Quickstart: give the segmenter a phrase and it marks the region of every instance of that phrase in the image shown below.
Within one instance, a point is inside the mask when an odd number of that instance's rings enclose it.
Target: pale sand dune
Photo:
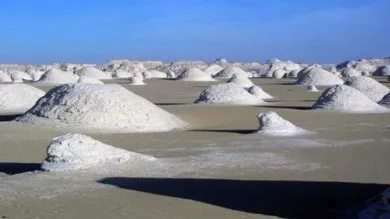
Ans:
[[[265,106],[227,106],[197,105],[193,103],[201,91],[215,82],[178,83],[174,81],[151,79],[146,86],[123,86],[151,101],[167,111],[179,117],[192,125],[193,130],[167,133],[87,134],[104,143],[163,159],[161,166],[129,171],[125,169],[96,175],[69,176],[46,174],[40,179],[33,174],[6,177],[4,173],[13,174],[35,169],[45,156],[46,147],[53,137],[66,133],[64,131],[24,124],[0,123],[0,195],[8,194],[10,198],[0,197],[0,215],[9,218],[79,218],[81,214],[86,219],[99,218],[274,218],[288,218],[314,214],[313,219],[326,212],[318,203],[333,203],[335,207],[343,205],[339,201],[364,200],[384,190],[379,184],[390,184],[389,166],[390,114],[354,114],[312,111],[308,110],[321,93],[306,92],[305,88],[291,85],[293,80],[252,79],[252,81],[277,98]],[[277,137],[249,134],[258,128],[257,114],[272,111],[304,129],[317,133],[309,136]],[[113,80],[126,85],[129,80]],[[44,191],[48,198],[37,198]],[[155,177],[170,178],[165,180],[151,179]],[[202,180],[198,178],[207,178],[211,180]],[[330,182],[352,182],[348,183],[334,183]],[[46,91],[49,87],[41,87]],[[232,179],[223,181],[216,179]]]

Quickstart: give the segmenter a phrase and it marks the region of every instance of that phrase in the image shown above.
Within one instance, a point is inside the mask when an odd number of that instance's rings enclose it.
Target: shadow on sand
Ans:
[[[128,178],[114,177],[112,178],[105,178],[99,181],[101,183],[116,186],[120,188],[160,195],[192,200],[239,211],[268,215],[272,215],[285,218],[334,218],[336,214],[336,210],[343,209],[359,204],[382,192],[386,187],[385,185],[375,184],[346,183],[338,182],[314,182],[292,181],[262,181],[240,180],[208,179],[195,179],[189,178],[185,179],[163,178]]]
[[[0,173],[4,173],[8,175],[20,174],[21,173],[30,172],[34,171],[41,170],[41,164],[39,163],[23,163],[5,162],[0,162]]]
[[[262,105],[259,107],[268,108],[284,109],[288,109],[303,110],[309,110],[313,107],[309,106],[295,106],[285,105],[287,106],[281,105]]]
[[[190,130],[188,131],[201,132],[209,132],[222,133],[226,133],[243,134],[250,134],[254,133],[259,130],[253,129],[193,129],[195,130]]]
[[[8,122],[13,120],[22,115],[23,114],[14,114],[12,115],[0,115],[0,122]]]

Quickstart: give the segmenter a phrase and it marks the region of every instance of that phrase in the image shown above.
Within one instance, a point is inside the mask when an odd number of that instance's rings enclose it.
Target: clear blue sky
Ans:
[[[328,63],[337,63],[344,60],[368,57],[383,57],[390,56],[390,0],[0,0],[0,62],[25,63],[47,63],[63,61],[78,62],[101,63],[113,58],[144,59],[164,60],[193,59],[212,61],[220,56],[230,60],[263,62],[269,58],[275,57],[297,61]]]

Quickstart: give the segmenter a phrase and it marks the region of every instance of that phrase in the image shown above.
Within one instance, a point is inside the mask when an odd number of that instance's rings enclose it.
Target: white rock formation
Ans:
[[[230,83],[221,84],[213,85],[207,88],[201,93],[199,97],[194,103],[209,103],[216,104],[251,105],[264,104],[265,102],[261,99],[253,95],[248,92],[243,88],[237,85]]]
[[[210,75],[199,69],[194,67],[193,67],[186,70],[181,74],[177,77],[177,80],[184,81],[215,81]]]
[[[33,81],[39,81],[45,72],[38,70],[31,70],[27,72],[31,77]]]
[[[143,78],[146,79],[152,79],[152,75],[150,71],[144,71],[143,73],[142,71]]]
[[[146,83],[144,83],[143,78],[144,77],[133,77],[131,78],[130,79],[130,85],[137,85],[135,86],[142,85],[146,85]]]
[[[297,69],[290,71],[287,75],[288,78],[298,78],[298,73],[302,70],[300,69]]]
[[[342,76],[345,77],[349,78],[351,77],[362,76],[362,72],[357,70],[353,68],[348,67],[344,69],[341,73]]]
[[[215,78],[231,78],[234,74],[242,76],[246,76],[247,74],[246,72],[239,68],[238,67],[230,66],[225,68],[213,76]]]
[[[286,71],[282,69],[279,69],[273,72],[273,77],[277,79],[281,79],[286,75]]]
[[[12,81],[11,77],[7,74],[3,72],[0,72],[0,82],[12,82]]]
[[[143,74],[146,79],[145,74],[149,74],[151,78],[165,78],[169,77],[167,75],[167,73],[155,70],[149,70],[143,73]],[[146,73],[147,72],[149,73]]]
[[[248,78],[246,76],[238,75],[234,74],[226,83],[232,83],[244,88],[249,88],[253,86],[254,85],[252,81]]]
[[[50,84],[60,84],[77,83],[79,76],[74,74],[70,72],[66,72],[58,69],[52,69],[50,70],[49,70],[44,73],[39,81],[40,82]]]
[[[223,70],[223,66],[222,68],[221,66],[216,64],[213,64],[204,69],[204,72],[208,73],[209,75],[213,77],[216,74],[222,70]]]
[[[53,138],[47,149],[47,156],[40,167],[46,171],[63,171],[76,170],[99,167],[100,168],[106,168],[110,165],[120,165],[126,162],[133,166],[145,162],[152,162],[156,160],[154,157],[133,152],[107,145],[88,136],[80,134],[72,134],[70,133],[65,135]]]
[[[319,91],[315,85],[311,84],[309,86],[308,84],[307,91],[314,92],[319,92]]]
[[[166,131],[185,127],[187,124],[175,116],[161,109],[152,103],[119,85],[113,84],[100,85],[94,84],[68,84],[55,87],[37,102],[38,103],[15,121],[37,124],[44,124],[61,127],[71,128],[101,132],[137,132]]]
[[[132,73],[130,73],[120,69],[117,70],[116,69],[113,75],[114,78],[130,78],[134,76],[134,74]]]
[[[357,89],[350,87],[346,85],[336,85],[330,87],[324,91],[314,104],[311,109],[331,110],[345,112],[368,112],[366,113],[375,112],[388,112],[388,109],[379,105]]]
[[[384,96],[378,103],[384,105],[390,105],[390,92]]]
[[[112,79],[111,75],[108,74],[94,67],[84,67],[82,68],[76,72],[77,75],[82,76],[86,76],[95,78],[100,79]]]
[[[248,90],[248,92],[257,97],[264,100],[269,99],[273,99],[274,97],[269,94],[262,89],[261,87],[254,85],[255,86],[251,86]]]
[[[78,80],[78,83],[96,84],[103,84],[105,83],[96,78],[87,76],[80,76]]]
[[[328,86],[332,85],[343,84],[344,82],[343,80],[330,72],[327,71],[317,67],[311,69],[308,73],[301,75],[295,83],[297,84],[306,85],[311,85],[309,84],[324,86]]]
[[[382,66],[377,68],[377,69],[373,74],[373,76],[390,76],[390,65],[385,65],[387,66]]]
[[[24,84],[4,84],[0,86],[0,112],[20,113],[24,113],[34,105],[38,99],[42,97],[45,93],[45,92],[37,88]]]
[[[260,113],[258,116],[258,120],[260,125],[257,133],[258,133],[275,136],[289,136],[302,134],[306,132],[307,131],[303,129],[296,126],[295,125],[279,116],[277,113],[270,111],[271,112],[264,113]]]
[[[23,80],[31,81],[32,79],[32,77],[28,74],[25,72],[24,72],[17,70],[13,70],[9,72],[9,74],[13,82],[19,83],[23,83]]]
[[[381,100],[386,94],[390,92],[390,89],[380,83],[374,79],[369,77],[363,76],[354,76],[356,77],[349,78],[345,83],[345,84],[354,88],[360,91],[370,98],[374,101],[377,102]]]
[[[172,71],[169,71],[168,74],[168,78],[171,79],[176,79],[177,77],[176,73]]]

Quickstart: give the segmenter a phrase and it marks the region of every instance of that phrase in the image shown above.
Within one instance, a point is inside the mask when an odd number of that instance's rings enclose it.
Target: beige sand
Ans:
[[[33,178],[40,176],[22,174],[15,188],[20,188],[16,196],[0,200],[0,217],[14,218],[168,218],[271,218],[275,216],[283,218],[301,218],[305,217],[320,218],[336,207],[347,206],[371,196],[383,189],[382,184],[390,184],[390,128],[390,114],[352,114],[310,111],[306,110],[321,93],[307,92],[305,87],[290,85],[291,80],[253,79],[253,82],[275,97],[268,106],[228,106],[196,105],[192,103],[206,86],[217,82],[194,83],[165,80],[149,80],[147,86],[137,87],[124,85],[129,89],[139,94],[192,124],[191,130],[179,132],[136,134],[89,134],[94,138],[115,146],[165,159],[176,164],[166,168],[167,176],[158,169],[152,174],[121,171],[91,178],[97,183],[85,181],[85,188],[68,192],[58,192],[58,196],[39,198],[23,188],[30,188],[28,181],[35,182]],[[34,170],[45,156],[45,149],[50,140],[66,131],[17,124],[1,123],[0,128],[0,194],[6,194],[1,190],[13,188],[10,182],[18,175],[6,175]],[[284,118],[305,129],[316,132],[310,136],[272,137],[245,134],[258,129],[256,114],[274,110]],[[67,188],[67,184],[77,183],[77,179],[68,179],[68,174],[47,182],[53,188]],[[128,81],[115,81],[123,84]],[[50,87],[39,87],[46,90]]]

